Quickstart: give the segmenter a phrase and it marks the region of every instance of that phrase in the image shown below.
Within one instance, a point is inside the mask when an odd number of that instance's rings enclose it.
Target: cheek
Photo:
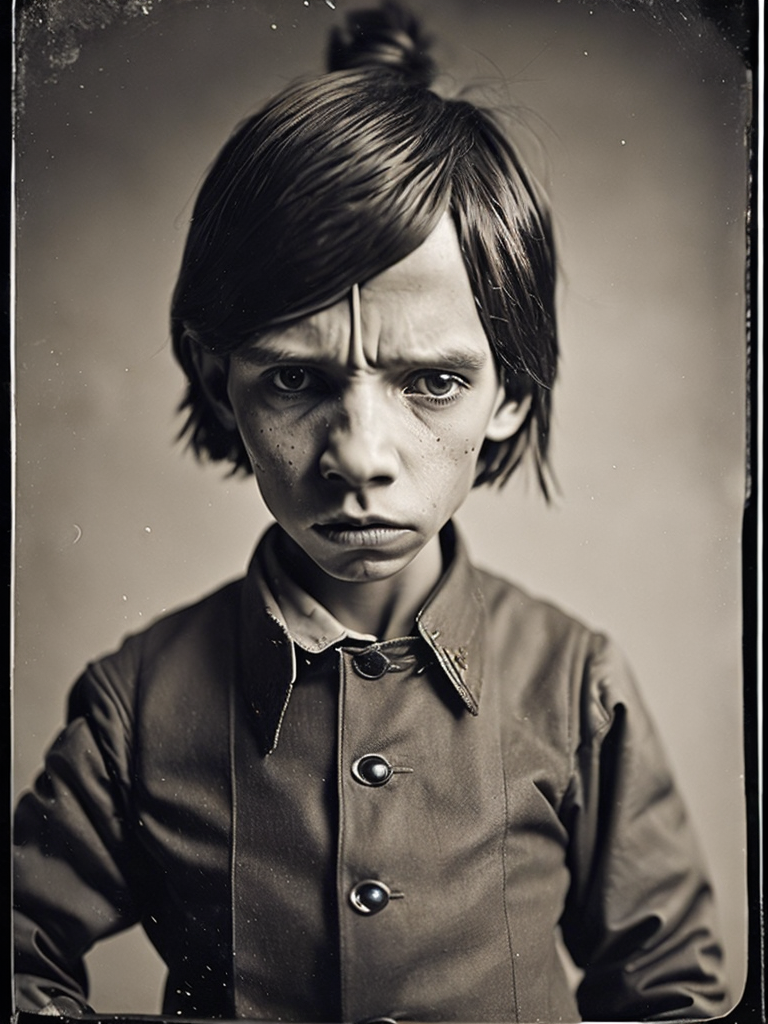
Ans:
[[[481,451],[486,439],[486,430],[491,419],[496,398],[496,387],[492,390],[488,389],[483,402],[478,404],[464,417],[456,420],[452,430],[443,432],[442,437],[438,434],[435,439],[435,446],[441,449],[440,460],[447,465],[452,465],[457,481],[468,484],[468,490],[473,486],[477,474]]]
[[[276,490],[282,486],[283,488],[295,485],[302,473],[303,468],[297,456],[295,445],[282,436],[282,439],[246,447],[251,463],[260,485]]]
[[[418,440],[417,451],[423,461],[440,468],[443,476],[455,475],[460,477],[465,473],[474,474],[485,437],[487,418],[484,408],[479,409],[475,408],[469,414],[431,424]]]
[[[415,491],[421,494],[423,503],[435,509],[442,509],[451,516],[464,500],[474,484],[477,473],[477,465],[482,441],[468,433],[442,430],[434,432],[425,443],[418,445],[418,461],[414,463],[412,477]]]
[[[252,466],[258,478],[263,475],[266,479],[291,477],[298,474],[305,459],[306,445],[296,431],[270,422],[268,418],[253,417],[240,426],[241,436]]]
[[[301,511],[306,502],[305,487],[301,486],[304,469],[297,457],[297,446],[294,439],[281,432],[264,428],[264,433],[249,438],[246,447],[259,491],[266,506],[276,518],[287,519]]]

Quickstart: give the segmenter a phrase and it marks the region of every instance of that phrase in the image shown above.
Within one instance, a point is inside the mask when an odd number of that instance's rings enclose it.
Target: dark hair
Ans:
[[[237,128],[211,167],[196,202],[171,310],[173,348],[190,382],[181,407],[189,412],[181,432],[198,456],[231,461],[234,470],[251,470],[239,433],[223,426],[207,399],[196,372],[191,346],[197,344],[217,354],[228,355],[266,329],[299,318],[339,301],[355,283],[362,284],[413,252],[429,236],[445,210],[453,217],[478,312],[510,398],[532,397],[529,415],[514,438],[484,444],[476,484],[506,481],[527,450],[532,454],[541,488],[548,495],[547,455],[551,407],[558,352],[554,303],[555,259],[549,213],[494,115],[464,100],[444,100],[429,88],[435,70],[417,21],[395,3],[385,3],[378,9],[348,14],[346,32],[336,30],[329,45],[329,73],[295,82]]]

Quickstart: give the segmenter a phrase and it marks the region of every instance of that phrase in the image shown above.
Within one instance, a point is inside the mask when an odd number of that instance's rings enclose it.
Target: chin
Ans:
[[[341,564],[329,564],[324,560],[316,560],[316,565],[329,576],[342,582],[357,583],[378,581],[388,579],[398,574],[411,562],[414,557],[384,558],[366,553],[350,559]]]

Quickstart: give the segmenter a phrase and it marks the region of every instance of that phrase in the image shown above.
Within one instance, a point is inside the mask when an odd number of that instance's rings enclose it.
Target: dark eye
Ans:
[[[450,373],[433,372],[420,375],[411,382],[407,389],[409,393],[418,394],[433,398],[451,398],[457,396],[465,385],[461,379]]]
[[[278,368],[271,376],[272,382],[276,389],[283,392],[300,392],[308,389],[312,383],[312,378],[308,371],[300,367],[294,367],[293,366]]]

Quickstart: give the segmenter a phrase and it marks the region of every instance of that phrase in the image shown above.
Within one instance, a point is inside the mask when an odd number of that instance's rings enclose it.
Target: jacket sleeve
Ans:
[[[44,767],[34,786],[19,802],[14,825],[14,918],[16,1009],[73,1015],[78,1009],[87,1011],[87,981],[83,957],[95,941],[133,925],[142,914],[134,894],[147,890],[141,879],[141,857],[130,839],[130,746],[131,710],[119,690],[98,667],[89,669],[76,684],[70,697],[67,726],[49,750]]]
[[[727,1011],[728,1004],[712,896],[693,831],[652,724],[636,690],[630,671],[617,651],[604,638],[595,638],[575,707],[575,732],[580,737],[565,815],[571,837],[569,855],[572,882],[562,923],[563,937],[583,977],[577,993],[581,1015],[588,1020],[654,1020],[711,1018]]]

